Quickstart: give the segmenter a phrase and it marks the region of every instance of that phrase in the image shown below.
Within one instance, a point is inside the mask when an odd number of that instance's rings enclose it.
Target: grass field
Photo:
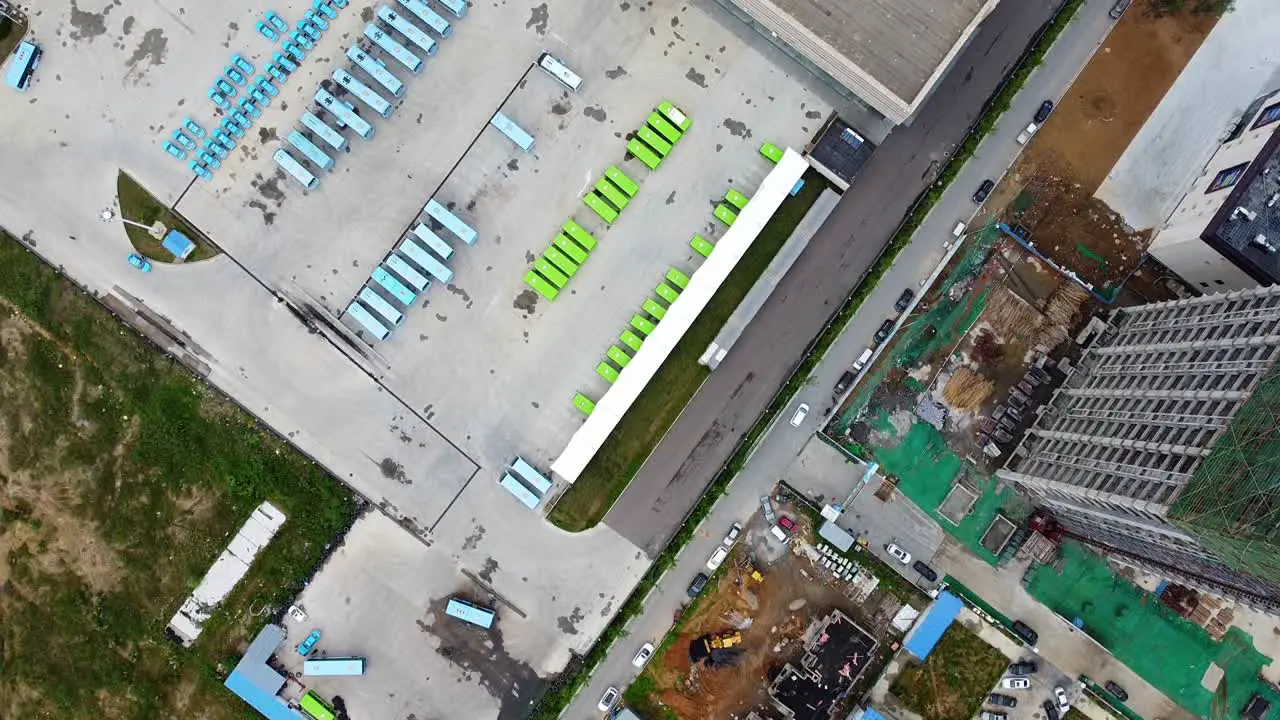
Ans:
[[[354,520],[355,501],[335,480],[155,349],[6,234],[0,233],[0,589],[0,718],[249,718],[248,708],[220,684],[250,636],[286,604],[321,561],[326,547]],[[265,499],[275,503],[289,518],[237,589],[217,611],[195,647],[185,651],[164,637],[165,623],[256,505]]]
[[[570,489],[560,498],[549,515],[550,520],[563,529],[576,532],[595,526],[638,471],[653,449],[709,374],[709,370],[696,362],[827,185],[820,175],[810,170],[805,176],[805,186],[796,197],[786,199],[677,346]]]
[[[177,229],[194,242],[196,247],[184,262],[194,262],[216,256],[220,252],[207,237],[178,214],[172,212],[125,172],[120,171],[118,175],[117,188],[120,211],[124,219],[147,225],[160,221],[169,229]],[[169,263],[174,262],[174,256],[162,247],[161,243],[142,228],[124,225],[127,235],[138,253],[154,261]]]
[[[925,662],[908,665],[897,678],[890,691],[911,710],[927,720],[970,720],[976,716],[988,694],[1007,667],[1007,659],[997,650],[961,625],[953,624],[945,633]]]

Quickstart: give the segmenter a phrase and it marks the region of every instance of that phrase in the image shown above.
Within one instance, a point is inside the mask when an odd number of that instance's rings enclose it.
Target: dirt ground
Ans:
[[[724,564],[730,569],[712,582],[682,624],[674,641],[661,648],[645,673],[654,681],[650,700],[682,720],[717,720],[744,716],[753,708],[766,717],[774,717],[766,692],[771,675],[789,661],[795,662],[802,653],[803,635],[811,623],[837,607],[870,631],[883,627],[902,604],[895,596],[876,590],[862,604],[854,604],[846,595],[847,586],[829,583],[830,574],[789,550],[778,557],[778,544],[768,536],[768,527],[757,517]],[[689,644],[705,634],[740,628],[744,653],[735,667],[711,669],[690,663]],[[757,583],[749,577],[748,562],[759,569],[765,579]],[[803,515],[778,508],[804,525],[802,535],[807,532],[808,521]],[[868,667],[865,675],[875,675],[875,667]]]
[[[1133,232],[1112,210],[1092,196],[1216,23],[1217,17],[1185,13],[1157,19],[1140,0],[1119,22],[1031,142],[986,206],[993,215],[1028,228],[1038,250],[1055,263],[1076,273],[1105,296],[1133,270],[1151,239],[1150,232]]]

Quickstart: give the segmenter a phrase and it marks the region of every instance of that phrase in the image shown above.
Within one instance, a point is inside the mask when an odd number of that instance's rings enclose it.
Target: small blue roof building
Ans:
[[[287,634],[279,625],[268,624],[261,630],[223,685],[229,689],[269,720],[304,720],[304,715],[289,707],[286,701],[277,694],[287,681],[284,676],[270,667],[267,663]]]
[[[167,250],[178,260],[184,260],[195,250],[195,244],[187,237],[182,233],[177,230],[170,230],[162,242],[162,246]]]

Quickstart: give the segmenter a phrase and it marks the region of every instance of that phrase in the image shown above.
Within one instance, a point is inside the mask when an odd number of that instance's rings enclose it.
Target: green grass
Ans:
[[[696,362],[731,314],[751,288],[827,185],[815,171],[805,175],[805,186],[796,197],[786,199],[668,358],[576,481],[557,502],[548,517],[563,530],[578,532],[595,526],[622,492],[711,371]]]
[[[16,23],[6,17],[0,16],[0,67],[7,67],[9,57],[25,35],[27,27],[25,23]]]
[[[117,188],[120,210],[122,218],[149,226],[158,221],[163,222],[167,229],[177,229],[194,242],[196,247],[184,262],[194,262],[216,256],[221,252],[206,236],[179,214],[169,209],[125,172],[121,170],[118,174]],[[153,237],[144,229],[128,225],[124,225],[127,234],[136,251],[145,257],[157,262],[172,263],[174,259],[173,255],[163,248],[160,241]]]
[[[970,720],[976,716],[991,689],[1007,667],[1007,659],[997,650],[961,625],[954,624],[947,630],[925,663],[914,662],[906,666],[895,680],[890,691],[908,708],[926,720]]]
[[[287,605],[321,561],[326,548],[354,521],[355,499],[330,476],[130,330],[89,297],[4,233],[0,233],[0,323],[8,328],[0,343],[0,459],[6,460],[0,482],[0,547],[8,550],[9,583],[0,598],[0,715],[24,718],[48,717],[145,719],[183,716],[198,706],[201,717],[216,720],[248,717],[246,706],[220,686],[241,648],[272,615]],[[280,507],[289,518],[209,624],[195,647],[184,650],[164,638],[165,623],[250,513],[264,499]],[[88,571],[77,565],[79,554],[88,552]]]

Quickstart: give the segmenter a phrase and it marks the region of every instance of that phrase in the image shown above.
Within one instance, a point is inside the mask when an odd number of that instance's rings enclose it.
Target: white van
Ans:
[[[865,366],[867,362],[871,359],[873,352],[870,348],[865,349],[854,362],[852,366],[854,372],[860,372]]]

